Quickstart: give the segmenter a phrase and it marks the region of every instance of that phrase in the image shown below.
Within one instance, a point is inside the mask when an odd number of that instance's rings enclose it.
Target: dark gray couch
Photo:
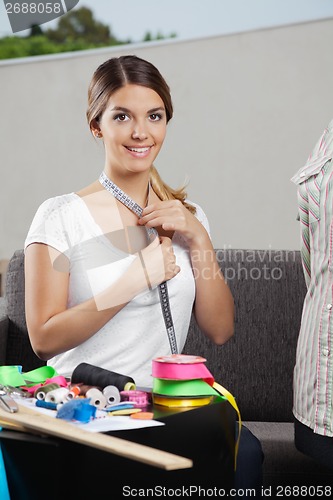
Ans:
[[[297,339],[305,290],[299,251],[243,250],[216,250],[218,260],[233,294],[235,302],[236,317],[234,337],[223,346],[216,346],[203,336],[193,319],[184,352],[203,356],[207,361],[207,366],[217,381],[231,392],[236,399],[243,421],[261,441],[265,455],[264,466],[264,487],[303,485],[314,486],[333,485],[333,472],[321,467],[295,449],[293,441],[292,386],[292,377]],[[25,372],[43,364],[32,351],[27,334],[24,310],[24,268],[23,253],[19,249],[12,258],[7,271],[5,300],[0,301],[0,364],[21,364]]]

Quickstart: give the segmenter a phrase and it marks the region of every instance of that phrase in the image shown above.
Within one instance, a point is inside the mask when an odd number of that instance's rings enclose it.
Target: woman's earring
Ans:
[[[101,132],[97,132],[95,135],[96,138],[101,138],[102,136]]]

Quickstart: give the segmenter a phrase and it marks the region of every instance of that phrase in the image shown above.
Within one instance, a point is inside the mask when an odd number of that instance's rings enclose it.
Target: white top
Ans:
[[[69,283],[68,308],[72,307],[89,299],[107,288],[125,271],[136,257],[114,246],[94,220],[85,202],[77,194],[69,193],[46,200],[39,206],[31,225],[23,248],[32,243],[44,243],[65,254],[69,260]],[[160,303],[158,287],[151,291],[147,290],[139,294],[121,310],[92,337],[77,347],[51,358],[48,362],[61,375],[70,376],[77,365],[84,362],[110,370],[133,378],[137,386],[152,387],[151,369],[154,357],[170,354],[170,347]],[[181,270],[176,276],[167,282],[171,310],[177,341],[178,351],[182,352],[187,336],[195,294],[195,284],[188,250],[185,240],[179,233],[175,232],[172,241],[177,263]],[[198,205],[190,202],[197,210],[196,215],[209,234],[209,227],[207,219],[203,211]],[[61,261],[58,268],[61,272]]]

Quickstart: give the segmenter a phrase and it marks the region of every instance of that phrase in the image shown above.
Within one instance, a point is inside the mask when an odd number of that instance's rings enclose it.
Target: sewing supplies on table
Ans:
[[[102,388],[112,385],[117,387],[119,391],[124,390],[131,390],[136,388],[134,380],[132,377],[127,376],[114,372],[86,363],[80,363],[74,370],[71,377],[71,383],[74,384],[79,383]]]
[[[83,423],[87,423],[93,418],[95,418],[96,414],[97,407],[91,403],[89,398],[80,398],[76,399],[73,399],[61,405],[57,405],[57,413],[56,417],[61,419],[68,420],[72,421],[73,420]]]
[[[91,387],[86,393],[86,398],[90,399],[92,405],[93,405],[97,408],[101,409],[106,407],[107,405],[107,401],[103,393],[99,388],[95,387]]]
[[[107,403],[107,405],[113,405],[121,402],[121,394],[119,390],[116,386],[112,385],[107,385],[103,390],[103,395],[105,396]]]
[[[227,399],[237,413],[238,417],[238,435],[235,447],[235,469],[241,432],[241,417],[239,409],[235,399],[229,391],[215,381],[213,376],[209,371],[205,365],[206,360],[204,357],[182,354],[173,354],[159,357],[152,360],[152,367],[153,385],[152,396],[154,404],[170,407],[177,407],[182,408],[200,406],[209,404],[215,399]]]
[[[10,415],[15,413],[17,406],[3,405],[1,401],[1,397],[9,397],[10,392],[16,393],[16,397],[26,398],[35,396],[35,404],[37,408],[46,409],[54,411],[58,420],[67,420],[85,424],[97,418],[108,415],[114,417],[126,415],[130,419],[153,420],[155,415],[146,408],[152,400],[155,405],[184,409],[208,404],[216,398],[227,399],[237,412],[238,418],[239,430],[235,446],[235,467],[237,458],[241,427],[241,417],[236,403],[232,395],[216,381],[205,365],[206,360],[199,356],[173,354],[156,358],[152,362],[153,387],[151,392],[137,390],[133,379],[126,376],[84,363],[77,366],[70,379],[58,375],[52,367],[48,366],[24,374],[20,366],[8,367],[0,367],[0,406]],[[5,388],[4,382],[10,387],[1,394],[1,387]],[[96,398],[87,398],[88,391]],[[12,384],[16,382],[18,386]],[[95,385],[97,381],[100,385]]]
[[[140,390],[131,390],[127,391],[120,391],[121,400],[135,403],[136,407],[144,407],[148,405],[149,404],[149,400],[148,393]]]
[[[35,405],[36,407],[43,408],[55,411],[57,410],[58,404],[56,403],[50,402],[46,402],[46,401],[42,399],[41,400],[37,399]]]
[[[52,383],[45,384],[38,387],[34,392],[34,397],[39,400],[45,400],[46,394],[58,388],[60,388],[60,385],[56,383],[52,382]]]
[[[153,389],[153,400],[155,404],[172,407],[192,407],[205,405],[210,403],[214,398],[221,397],[212,386],[214,382],[214,378],[205,365],[206,359],[197,356],[178,354],[176,355],[164,356],[156,358],[152,361]]]
[[[69,391],[68,388],[64,387],[60,387],[46,393],[45,398],[45,402],[49,402],[58,404],[67,401],[67,395]]]
[[[111,416],[124,415],[128,415],[141,412],[141,409],[147,406],[149,402],[148,392],[142,391],[137,391],[134,380],[130,377],[85,363],[80,363],[74,370],[72,374],[68,389],[67,397],[67,402],[64,403],[65,409],[60,412],[60,417],[65,414],[68,418],[68,407],[68,401],[75,401],[80,398],[87,399],[100,413],[96,412],[94,416],[101,416],[103,413]]]
[[[1,389],[0,387],[0,406],[5,410],[10,413],[14,413],[18,411],[18,407],[15,401],[10,395],[5,388],[6,387],[2,387]]]
[[[94,418],[101,418],[113,413],[117,416],[117,411],[121,411],[119,415],[125,411],[130,415],[132,410],[141,411],[135,401],[129,401],[130,397],[122,398],[120,394],[121,390],[129,391],[128,395],[135,392],[135,383],[133,378],[85,363],[81,363],[74,369],[72,377],[66,378],[57,374],[51,366],[45,366],[23,374],[21,366],[10,366],[0,367],[0,405],[8,412],[15,411],[17,407],[15,400],[10,398],[11,391],[17,397],[29,398],[33,400],[36,407],[50,410],[57,411],[57,417],[69,420],[77,420],[82,423]],[[145,394],[143,392],[139,403],[144,407],[142,398]],[[21,384],[21,387],[16,387],[11,384]],[[73,404],[68,405],[69,401]]]

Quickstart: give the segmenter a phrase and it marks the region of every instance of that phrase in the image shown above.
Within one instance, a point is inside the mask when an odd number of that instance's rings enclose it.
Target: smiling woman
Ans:
[[[98,179],[79,191],[58,196],[45,201],[37,211],[25,242],[26,312],[30,340],[37,355],[46,360],[61,374],[68,376],[79,363],[86,362],[133,377],[138,385],[152,387],[151,362],[155,357],[183,350],[192,312],[208,337],[218,344],[224,343],[233,333],[233,299],[216,260],[206,217],[200,206],[187,200],[184,189],[173,189],[163,182],[153,164],[164,142],[168,123],[174,113],[169,87],[157,68],[146,60],[130,55],[107,60],[95,70],[88,91],[87,121],[93,136],[103,141],[105,156],[103,171]]]
[[[162,181],[153,163],[162,147],[173,108],[168,85],[155,66],[145,60],[130,55],[110,59],[96,69],[89,87],[87,118],[92,135],[103,141],[105,154],[104,167],[100,177],[79,192],[66,194],[46,200],[37,211],[25,242],[26,316],[29,335],[33,349],[62,375],[69,376],[80,363],[84,362],[132,377],[138,386],[152,387],[151,363],[154,358],[182,351],[186,340],[192,311],[202,331],[215,343],[222,344],[232,336],[234,323],[233,299],[217,262],[206,216],[200,206],[187,200],[184,189],[174,190]],[[257,486],[261,473],[261,448],[257,440],[245,429],[240,444],[238,479],[251,462],[257,469],[242,484]]]

